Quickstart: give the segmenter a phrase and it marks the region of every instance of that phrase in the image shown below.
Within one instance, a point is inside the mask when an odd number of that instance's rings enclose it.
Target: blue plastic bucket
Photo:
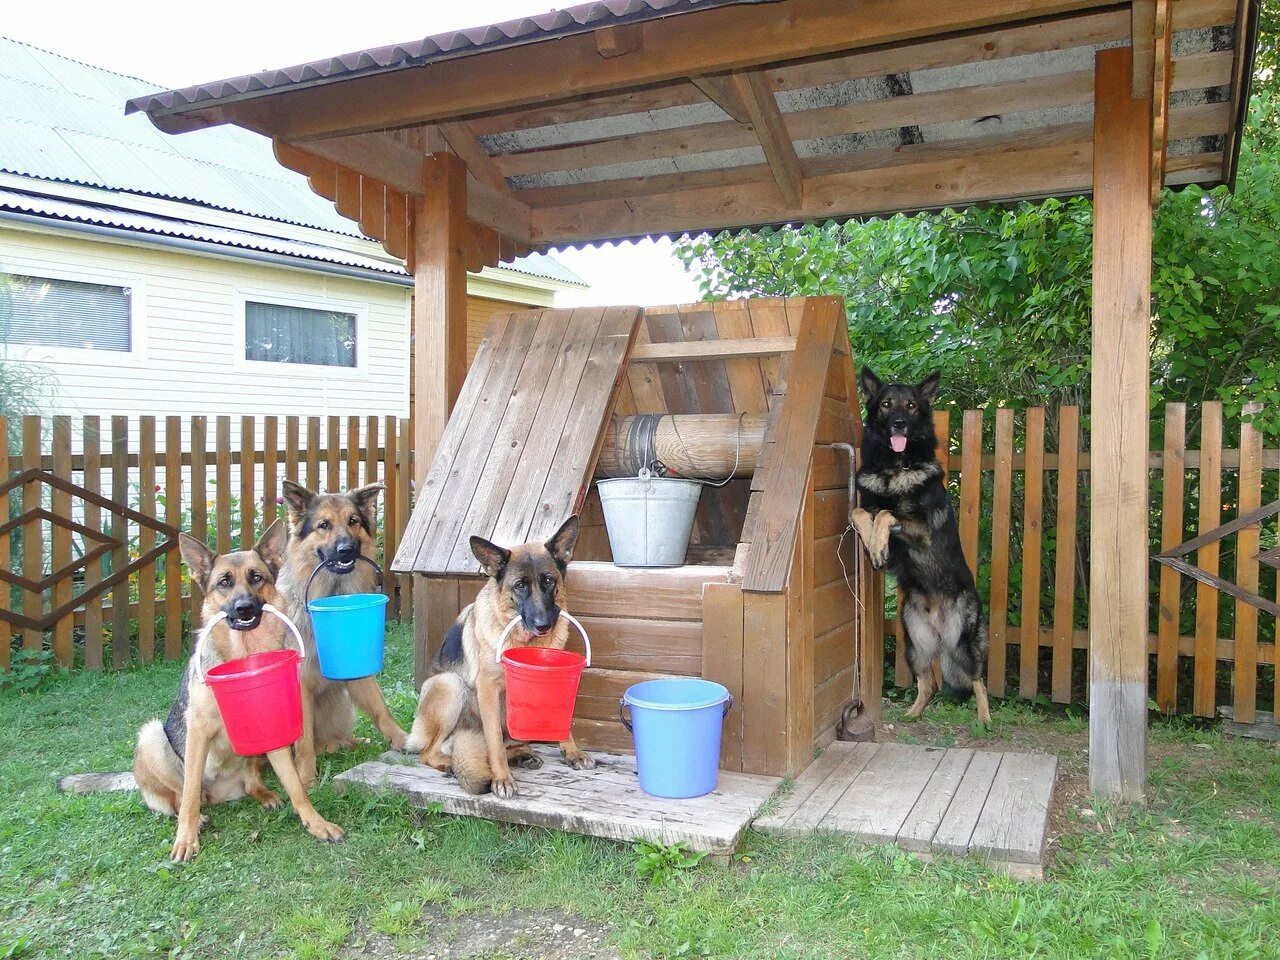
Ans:
[[[311,618],[321,672],[324,677],[333,680],[350,680],[375,675],[383,670],[385,647],[385,608],[390,598],[380,593],[360,593],[329,596],[309,600],[306,605]]]
[[[627,689],[620,702],[623,723],[633,732],[640,785],[645,793],[662,798],[692,798],[712,792],[717,786],[723,718],[733,703],[727,688],[716,682],[694,678],[676,678],[642,682]],[[625,714],[630,708],[630,720]]]

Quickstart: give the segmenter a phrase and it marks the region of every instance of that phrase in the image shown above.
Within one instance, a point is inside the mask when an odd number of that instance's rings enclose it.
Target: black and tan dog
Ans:
[[[917,683],[918,695],[907,716],[920,717],[935,690],[933,663],[940,660],[944,685],[951,694],[976,696],[979,719],[985,725],[991,721],[983,676],[988,646],[987,630],[974,580],[963,554],[956,516],[943,484],[930,405],[937,395],[940,377],[935,373],[919,384],[884,384],[869,368],[862,368],[861,385],[867,409],[856,480],[861,506],[851,509],[850,518],[877,569],[886,568],[896,577],[903,596],[902,620],[906,641],[906,656]]]
[[[498,661],[499,647],[536,646],[563,648],[568,640],[568,623],[559,615],[566,605],[565,574],[579,535],[578,517],[570,517],[546,544],[533,542],[507,550],[480,537],[471,537],[471,548],[488,578],[474,602],[464,609],[448,632],[423,684],[413,727],[405,746],[406,751],[419,752],[423,763],[455,774],[462,788],[475,795],[491,790],[500,797],[512,797],[517,793],[509,763],[536,769],[542,762],[527,746],[506,737],[504,671]],[[595,766],[571,738],[559,745],[568,764],[577,770]],[[504,630],[518,616],[520,622],[503,641]]]
[[[311,583],[310,598],[378,591],[376,569],[360,559],[376,555],[374,504],[384,485],[378,482],[343,493],[317,494],[287,479],[281,486],[289,517],[290,535],[279,583],[290,613],[301,632],[308,653],[302,676],[304,733],[295,750],[299,772],[307,785],[316,781],[318,754],[354,746],[355,707],[366,713],[394,750],[404,749],[405,735],[391,715],[375,677],[346,681],[328,680],[320,671],[310,616],[305,607],[305,593],[309,577],[320,562],[326,564]]]
[[[278,520],[251,550],[217,556],[205,544],[183,533],[179,547],[192,579],[204,593],[202,616],[205,625],[224,613],[186,667],[177,698],[166,721],[152,720],[140,729],[135,753],[134,778],[147,806],[159,813],[178,818],[177,834],[170,855],[174,861],[188,861],[198,853],[202,802],[217,804],[250,795],[268,809],[278,808],[281,799],[261,782],[262,757],[241,757],[233,752],[216,701],[201,677],[213,665],[254,654],[294,646],[283,622],[275,616],[263,616],[266,604],[282,610],[285,602],[275,585],[284,554],[287,530]],[[344,831],[323,818],[312,805],[296,768],[291,748],[285,747],[266,755],[306,830],[321,840],[340,840]]]

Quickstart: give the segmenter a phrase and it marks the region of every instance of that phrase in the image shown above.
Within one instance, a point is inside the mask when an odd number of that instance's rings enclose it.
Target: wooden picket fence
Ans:
[[[12,423],[0,416],[0,480],[46,472],[82,488],[84,495],[32,478],[0,497],[0,561],[29,583],[52,584],[40,592],[0,583],[0,670],[9,667],[15,633],[26,651],[49,650],[56,665],[92,669],[184,656],[191,623],[203,599],[184,577],[175,539],[164,548],[179,529],[206,540],[220,552],[250,546],[283,511],[279,483],[285,477],[315,489],[338,490],[382,479],[388,487],[377,509],[383,556],[392,556],[408,519],[412,491],[409,423],[394,417],[102,417],[28,416]],[[35,622],[87,593],[91,599],[44,628],[15,629],[2,615],[11,610]],[[386,576],[392,617],[408,617],[412,611],[407,578]],[[125,578],[115,574],[136,564]],[[109,589],[92,597],[109,580]]]
[[[957,507],[965,556],[977,576],[989,619],[988,685],[993,694],[1049,699],[1059,703],[1085,700],[1088,642],[1088,503],[1091,463],[1079,408],[1064,406],[1052,412],[1043,408],[936,411],[937,435],[950,439],[941,457]],[[1277,699],[1275,621],[1264,612],[1261,632],[1257,610],[1152,563],[1152,621],[1148,647],[1152,658],[1153,696],[1162,711],[1212,716],[1219,707],[1230,705],[1238,722],[1252,723],[1260,704],[1273,708]],[[1260,433],[1244,421],[1230,432],[1239,445],[1226,448],[1222,404],[1211,402],[1196,408],[1171,403],[1152,424],[1150,553],[1170,549],[1280,495],[1280,450],[1264,448]],[[1237,534],[1228,570],[1218,543],[1198,550],[1194,562],[1211,573],[1224,572],[1273,600],[1276,595],[1275,571],[1257,563],[1258,546],[1276,546],[1275,518]],[[898,686],[911,685],[897,617],[887,617],[886,632],[897,637],[893,678]],[[1200,448],[1187,448],[1189,421]]]

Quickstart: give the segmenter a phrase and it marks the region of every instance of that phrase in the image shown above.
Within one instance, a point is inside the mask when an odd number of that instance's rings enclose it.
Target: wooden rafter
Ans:
[[[608,59],[638,52],[643,49],[643,34],[638,24],[621,24],[602,27],[595,31],[596,49],[601,57]]]
[[[644,55],[601,59],[591,33],[434,63],[429,70],[406,69],[250,99],[210,109],[199,118],[209,122],[233,122],[290,140],[364,132],[518,107],[543,100],[565,99],[566,89],[578,97],[705,74],[745,69],[791,59],[810,57],[1097,8],[1099,0],[974,0],[968,3],[920,3],[916,0],[885,0],[869,5],[832,4],[827,0],[787,0],[781,3],[735,5],[701,11],[696,32],[678,16],[642,23]],[[496,64],[502,64],[504,82],[494,83]],[[732,37],[749,37],[751,42],[725,42]]]
[[[736,122],[742,124],[750,122],[750,117],[743,99],[729,76],[701,76],[688,78],[692,84]]]
[[[1166,172],[1169,125],[1168,121],[1170,94],[1173,88],[1172,45],[1173,24],[1171,0],[1156,0],[1155,5],[1151,99],[1152,107],[1152,142],[1151,201],[1153,205],[1158,203]]]
[[[465,121],[449,121],[440,123],[438,127],[452,151],[462,158],[472,176],[481,183],[503,192],[508,191],[508,186],[503,175],[494,162],[492,158]]]
[[[789,207],[799,207],[802,196],[802,172],[795,148],[774,96],[760,70],[732,74],[731,78],[734,87],[745,108],[783,201]]]

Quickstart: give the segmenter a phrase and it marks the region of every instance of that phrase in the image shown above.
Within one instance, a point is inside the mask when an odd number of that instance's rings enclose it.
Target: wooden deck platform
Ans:
[[[832,743],[767,814],[754,822],[756,830],[792,836],[821,832],[849,835],[868,842],[893,843],[924,856],[937,854],[974,855],[1018,877],[1041,879],[1048,812],[1057,773],[1057,757],[1040,754],[1002,753],[956,748],[947,749],[892,743]]]
[[[465,793],[454,779],[401,754],[389,753],[335,776],[335,786],[341,790],[353,786],[401,791],[417,806],[439,803],[443,811],[624,841],[645,839],[663,843],[687,842],[689,848],[722,857],[734,853],[740,836],[782,781],[778,778],[721,771],[718,789],[705,796],[683,800],[668,800],[645,795],[638,786],[634,755],[592,753],[598,764],[593,770],[575,771],[565,764],[554,746],[537,746],[546,763],[540,770],[513,770],[519,794],[508,801],[489,794],[477,796]]]

